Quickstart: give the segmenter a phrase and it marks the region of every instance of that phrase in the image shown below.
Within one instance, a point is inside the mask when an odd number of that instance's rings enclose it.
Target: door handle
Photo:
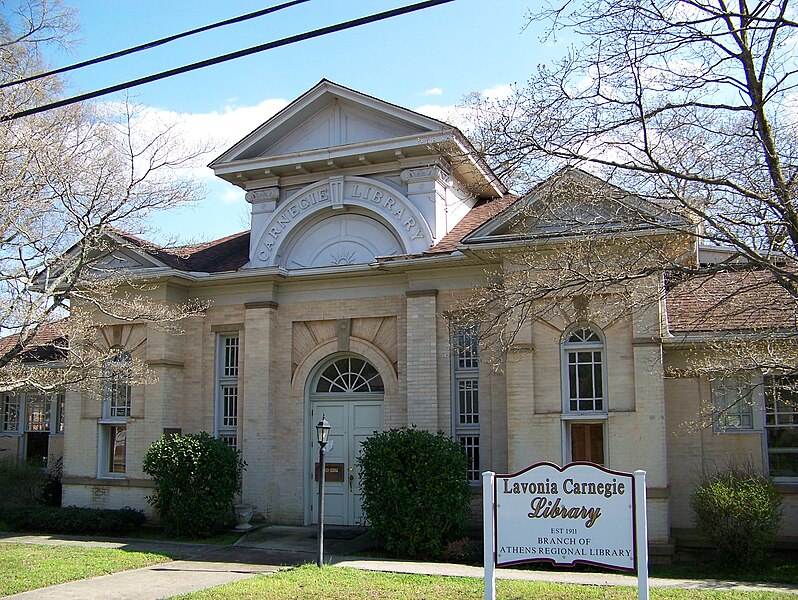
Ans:
[[[349,486],[350,494],[353,490],[353,486],[352,486],[354,478],[354,476],[355,475],[351,474],[349,476],[348,482],[349,480]]]

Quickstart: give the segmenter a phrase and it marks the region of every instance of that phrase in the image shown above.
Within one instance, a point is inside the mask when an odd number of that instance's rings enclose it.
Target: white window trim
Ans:
[[[765,475],[771,477],[773,481],[777,483],[794,484],[798,483],[798,477],[780,476],[770,476],[770,453],[768,444],[767,427],[764,423],[765,412],[764,395],[764,388],[765,384],[763,379],[762,391],[763,389],[761,410],[758,411],[763,421],[762,433],[761,437],[762,443],[763,466]]]
[[[97,468],[97,479],[124,479],[128,476],[127,453],[127,443],[125,448],[126,456],[126,468],[124,473],[119,473],[111,472],[109,464],[111,456],[111,442],[110,435],[112,427],[124,426],[129,433],[129,425],[126,421],[110,420],[104,420],[102,419],[98,421],[98,445]]]
[[[563,332],[560,345],[560,362],[562,413],[568,418],[580,418],[584,416],[594,419],[600,419],[602,415],[607,416],[609,403],[608,392],[607,349],[606,339],[602,330],[591,323],[586,324],[575,324],[570,326]],[[601,352],[602,403],[602,410],[584,411],[580,410],[572,411],[570,407],[570,395],[569,364],[568,357],[569,353],[578,351]],[[590,329],[600,338],[601,342],[571,343],[567,342],[568,337],[577,329]]]
[[[729,434],[733,435],[748,434],[764,434],[764,385],[762,376],[752,374],[731,377],[723,379],[717,378],[710,380],[710,400],[712,408],[712,424],[713,432],[717,434]],[[717,386],[716,382],[721,382],[727,380],[737,380],[751,389],[751,396],[748,404],[751,415],[751,427],[722,426],[718,419]]]
[[[129,382],[124,382],[120,377],[118,381],[112,381],[110,377],[103,382],[102,396],[101,417],[100,422],[106,424],[123,424],[127,422],[132,413],[132,406],[133,398],[132,387]],[[112,401],[119,396],[113,394],[113,385],[119,386],[120,380],[125,385],[126,391],[126,401],[125,405],[127,414],[121,414],[112,415]],[[124,353],[129,364],[132,360],[132,354],[123,348],[113,348],[112,351],[116,352],[115,357]],[[112,361],[112,358],[107,358],[106,362]]]
[[[16,393],[4,393],[0,398],[0,420],[1,418],[0,425],[4,428],[0,430],[0,435],[5,436],[11,436],[18,437],[23,435],[23,425],[25,417],[24,412],[24,404],[25,404],[23,395]],[[9,429],[6,431],[4,422],[5,418],[5,408],[6,396],[10,397],[15,401],[17,415],[16,430]]]
[[[221,439],[233,439],[235,443],[231,444],[235,449],[241,449],[239,432],[241,405],[241,389],[239,381],[239,376],[241,365],[241,337],[239,331],[217,332],[215,344],[215,366],[214,381],[215,385],[214,402],[214,437]],[[224,389],[234,385],[236,389],[236,426],[224,425]],[[225,375],[225,340],[235,338],[238,340],[236,358],[236,375]]]
[[[477,448],[477,453],[479,462],[476,466],[476,471],[480,473],[483,467],[481,424],[482,418],[482,383],[480,375],[481,360],[478,349],[474,360],[475,364],[468,367],[460,367],[458,344],[459,330],[469,328],[474,326],[462,326],[452,325],[450,335],[451,359],[450,364],[451,377],[450,381],[451,389],[451,419],[453,438],[460,444],[463,437],[477,437],[479,441]],[[459,396],[459,381],[475,380],[478,406],[476,415],[477,423],[460,423]],[[469,481],[470,485],[479,485],[481,479],[477,478]]]

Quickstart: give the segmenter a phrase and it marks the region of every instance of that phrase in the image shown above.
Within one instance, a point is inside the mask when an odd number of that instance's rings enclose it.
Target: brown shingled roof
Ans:
[[[160,247],[147,241],[127,233],[117,232],[119,236],[172,268],[183,271],[193,271],[213,273],[237,270],[249,261],[249,247],[250,231],[245,231],[212,241],[190,246],[168,249]]]
[[[425,252],[425,254],[432,254],[452,252],[461,244],[463,239],[478,228],[502,212],[520,198],[511,194],[503,197],[478,202],[449,233],[444,236],[438,243]]]
[[[692,278],[669,286],[666,295],[668,320],[671,333],[680,334],[707,332],[759,330],[764,328],[777,329],[796,328],[798,313],[796,302],[786,290],[775,282],[773,274],[767,271],[739,270]]]
[[[66,342],[66,334],[65,334],[62,321],[57,321],[53,323],[44,324],[39,330],[32,341],[28,343],[22,355],[23,360],[51,360],[57,358]],[[0,354],[4,354],[20,341],[20,334],[15,333],[0,338]]]
[[[238,270],[249,260],[249,250],[250,232],[246,231],[205,243],[171,249],[164,248],[125,232],[114,232],[128,242],[172,268],[182,271],[194,271],[212,273]],[[465,237],[520,199],[516,196],[507,195],[503,197],[480,201],[467,213],[459,223],[435,245],[428,249],[424,254],[436,254],[454,252]]]

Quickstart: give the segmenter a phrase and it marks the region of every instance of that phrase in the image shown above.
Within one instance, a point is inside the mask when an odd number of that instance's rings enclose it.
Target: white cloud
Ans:
[[[458,118],[458,109],[457,105],[445,105],[427,104],[416,108],[415,111],[430,117],[455,125]]]
[[[492,100],[502,100],[507,98],[514,92],[514,86],[511,84],[499,84],[482,91],[482,95],[487,99]]]
[[[415,111],[425,115],[448,123],[462,130],[467,131],[474,117],[470,109],[466,108],[460,104],[439,105],[430,103],[417,107]],[[499,84],[483,90],[479,93],[487,100],[500,100],[508,98],[512,93],[514,89],[512,84]]]
[[[223,204],[243,204],[245,202],[244,198],[245,194],[244,190],[234,186],[226,185],[219,195],[219,198]]]
[[[267,120],[289,103],[284,99],[268,99],[254,106],[243,106],[227,105],[222,112],[216,111],[208,113],[180,113],[151,107],[144,110],[140,119],[145,121],[174,123],[186,144],[203,144],[211,142],[217,155],[245,136],[258,126]]]
[[[171,111],[153,107],[140,107],[133,125],[146,136],[153,135],[165,125],[173,126],[173,137],[187,149],[198,148],[207,148],[184,173],[208,182],[215,179],[212,170],[205,166],[231,146],[282,109],[289,103],[284,99],[276,98],[265,100],[254,106],[242,106],[228,105],[221,111],[214,111],[207,113],[187,113]],[[216,199],[226,203],[234,201],[228,192],[222,197]]]
[[[443,90],[442,89],[438,87],[428,89],[421,95],[428,96],[439,96],[443,94]]]
[[[248,214],[249,207],[244,199],[244,191],[215,177],[212,171],[206,165],[286,106],[289,102],[280,98],[272,98],[253,106],[226,105],[223,110],[204,113],[183,113],[145,106],[138,108],[133,125],[143,138],[150,138],[168,126],[172,126],[171,135],[177,153],[184,149],[209,148],[188,166],[177,170],[177,174],[195,178],[205,186],[206,196],[199,204],[152,215],[151,222],[155,229],[155,240],[163,234],[157,233],[161,228],[167,234],[178,234],[182,242],[215,239],[243,229],[241,214]],[[107,103],[107,109],[118,114],[123,107],[117,103]]]

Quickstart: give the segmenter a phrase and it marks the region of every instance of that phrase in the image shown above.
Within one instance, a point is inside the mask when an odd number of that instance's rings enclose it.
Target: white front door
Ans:
[[[352,400],[343,399],[332,401],[315,401],[311,403],[310,451],[311,461],[309,472],[311,481],[311,514],[313,523],[318,523],[319,449],[316,439],[315,426],[324,416],[331,426],[328,449],[325,455],[325,523],[336,525],[364,525],[364,519],[361,507],[361,494],[357,462],[362,442],[377,431],[382,431],[383,405],[382,400]]]

